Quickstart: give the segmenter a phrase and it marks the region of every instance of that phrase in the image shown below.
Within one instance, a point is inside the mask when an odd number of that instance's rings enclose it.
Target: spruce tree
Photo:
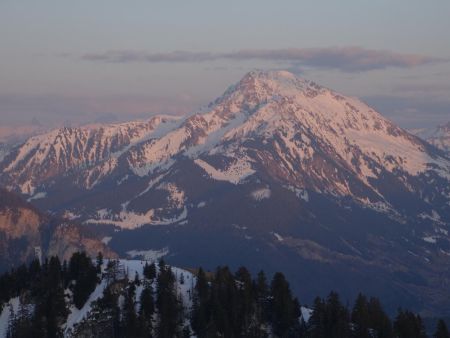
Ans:
[[[40,275],[41,271],[41,264],[40,266],[39,260],[35,259],[30,264],[28,270],[28,277],[30,281],[30,282],[34,282],[36,278]]]
[[[96,269],[98,274],[102,273],[101,272],[101,270],[103,263],[103,255],[101,251],[99,251],[97,256],[96,259]]]
[[[49,338],[58,337],[61,335],[61,325],[66,319],[68,312],[65,301],[64,294],[64,288],[61,270],[61,265],[59,259],[56,257],[51,257],[50,260],[45,263],[42,270],[42,276],[40,280],[39,294],[36,294],[36,302],[34,316],[32,320],[33,324],[33,331],[36,336],[45,336]]]
[[[375,332],[377,338],[393,338],[393,330],[391,321],[388,315],[384,311],[380,302],[378,298],[371,297],[368,304],[370,328]]]
[[[331,292],[327,298],[326,307],[326,324],[328,337],[333,338],[345,338],[350,336],[350,323],[348,310],[344,307],[340,301],[338,294],[335,292]]]
[[[437,324],[436,330],[433,336],[435,338],[450,338],[450,336],[446,323],[441,319],[440,319]]]
[[[158,263],[159,272],[160,271],[164,269],[166,265],[164,260],[165,259],[161,258]]]
[[[238,331],[238,322],[236,309],[238,308],[238,299],[236,282],[233,275],[230,271],[228,267],[218,267],[216,271],[215,277],[211,285],[211,308],[212,318],[219,333],[227,337],[231,337],[236,335]]]
[[[265,323],[269,320],[268,316],[269,310],[269,298],[270,294],[265,273],[261,270],[258,274],[255,284],[255,292],[257,304],[257,317],[259,322]]]
[[[314,301],[313,311],[309,320],[308,325],[308,335],[312,338],[326,338],[326,305],[324,301],[320,297],[316,297]]]
[[[237,290],[238,298],[238,308],[236,309],[238,322],[237,325],[237,330],[242,334],[248,334],[249,330],[252,325],[252,321],[255,315],[255,299],[253,287],[253,283],[252,278],[248,270],[244,267],[240,267],[236,273],[235,278],[238,286]]]
[[[141,284],[141,280],[140,280],[138,272],[136,270],[135,274],[134,281],[133,281],[135,285],[136,286],[140,286]]]
[[[394,332],[396,337],[401,338],[425,338],[426,335],[423,323],[421,317],[407,310],[399,309],[397,316],[394,322]]]
[[[75,284],[73,288],[73,299],[75,306],[79,309],[81,309],[87,300],[89,296],[94,290],[96,286],[97,282],[97,268],[93,264],[91,259],[83,252],[73,254],[70,260],[69,265],[69,269],[68,273],[70,280],[74,280]]]
[[[299,318],[297,317],[298,313],[298,305],[294,300],[288,283],[283,274],[278,272],[274,276],[271,285],[271,305],[270,309],[271,321],[274,333],[283,337],[294,337],[299,334]]]
[[[369,330],[370,328],[369,309],[368,303],[366,297],[360,293],[357,297],[351,315],[351,319],[353,326],[353,336],[359,338],[369,338],[370,335]]]
[[[139,317],[138,316],[139,324],[139,328],[140,336],[146,338],[152,336],[152,328],[153,330],[152,317],[155,310],[155,306],[153,296],[153,291],[152,287],[150,283],[146,282],[142,291],[140,298],[140,302]]]
[[[185,282],[184,274],[182,273],[181,272],[179,279],[180,286],[181,284],[182,286]]]
[[[145,278],[149,279],[150,280],[154,280],[156,277],[156,266],[154,262],[149,265],[146,263],[144,267],[143,273]]]
[[[197,275],[197,281],[194,289],[193,300],[193,308],[191,318],[191,325],[195,333],[199,337],[206,337],[207,327],[210,318],[209,314],[210,312],[209,304],[210,306],[210,292],[208,282],[205,274],[202,268],[199,268]]]
[[[133,338],[137,338],[139,333],[138,326],[138,322],[136,313],[135,309],[136,305],[135,300],[135,283],[130,283],[126,289],[124,302],[123,309],[123,319],[121,327],[122,327],[122,331],[126,337]]]
[[[108,320],[108,324],[110,332],[109,336],[114,337],[118,337],[120,332],[120,310],[118,306],[118,295],[113,293],[110,286],[107,286],[103,292],[103,297],[98,300],[97,303],[100,310],[105,316]]]
[[[109,260],[106,267],[105,272],[107,283],[109,285],[112,283],[116,282],[119,277],[119,261],[115,260]]]
[[[160,269],[157,281],[157,298],[156,302],[159,318],[159,322],[157,328],[158,335],[161,337],[172,337],[178,334],[181,317],[181,305],[178,300],[175,288],[175,277],[170,267],[165,266],[164,262],[161,259],[160,264]]]

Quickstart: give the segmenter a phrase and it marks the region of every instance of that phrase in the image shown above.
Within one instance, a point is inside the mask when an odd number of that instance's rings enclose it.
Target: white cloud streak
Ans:
[[[242,61],[257,60],[271,62],[283,62],[292,66],[325,69],[338,69],[345,72],[357,72],[389,68],[390,67],[409,68],[432,63],[449,62],[449,59],[413,54],[398,53],[392,51],[367,49],[360,47],[328,47],[324,48],[297,48],[254,50],[250,49],[224,53],[177,51],[162,53],[154,53],[143,51],[121,50],[83,54],[81,59],[91,61],[113,63],[201,63],[222,60]]]

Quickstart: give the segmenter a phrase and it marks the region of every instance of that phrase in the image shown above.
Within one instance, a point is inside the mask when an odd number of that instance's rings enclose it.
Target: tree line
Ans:
[[[275,273],[270,281],[262,270],[254,278],[244,266],[233,272],[227,267],[219,267],[212,273],[199,269],[195,271],[195,283],[191,278],[189,286],[185,274],[176,275],[171,267],[162,260],[157,263],[145,264],[142,274],[129,278],[128,273],[118,260],[110,260],[104,263],[100,253],[95,262],[84,253],[74,253],[68,262],[61,263],[57,257],[50,257],[41,265],[37,260],[12,270],[0,276],[0,309],[11,312],[7,333],[8,338],[19,337],[63,337],[64,333],[77,337],[118,337],[129,338],[152,337],[236,337],[375,338],[418,338],[427,337],[422,319],[419,315],[401,308],[393,320],[387,315],[378,299],[359,294],[352,307],[345,306],[335,291],[324,298],[317,297],[310,308],[304,308],[293,294],[283,273]],[[71,306],[81,310],[95,289],[101,286],[102,295],[92,303],[89,318],[69,328],[65,325]],[[432,337],[441,338],[450,337],[446,324],[440,319]],[[8,309],[8,301],[19,296],[19,311]],[[181,295],[179,289],[182,285],[188,294]]]
[[[32,261],[28,266],[22,265],[0,276],[0,308],[4,308],[7,301],[12,298],[19,297],[19,310],[17,314],[11,313],[7,337],[61,337],[61,326],[65,323],[68,313],[68,304],[66,292],[70,292],[73,303],[80,310],[99,281],[98,269],[85,253],[74,253],[69,261],[61,263],[58,257],[50,257],[41,265],[38,260]]]

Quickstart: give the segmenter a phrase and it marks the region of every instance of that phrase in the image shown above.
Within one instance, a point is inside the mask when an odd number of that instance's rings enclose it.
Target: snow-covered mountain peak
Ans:
[[[341,136],[354,132],[364,133],[369,131],[407,139],[411,143],[418,143],[417,139],[408,134],[362,102],[357,99],[344,96],[308,80],[297,77],[293,74],[285,71],[253,71],[246,74],[241,81],[231,88],[211,106],[211,110],[202,116],[218,115],[229,118],[242,114],[246,115],[238,129],[243,130],[273,131],[272,127],[286,129],[288,124],[297,124],[314,133],[316,137],[323,137],[325,132]],[[239,136],[244,136],[241,132]]]
[[[244,99],[243,106],[250,110],[259,105],[263,104],[272,99],[289,98],[300,96],[314,96],[327,91],[325,88],[319,86],[313,82],[299,77],[287,71],[251,71],[244,76],[236,85],[230,87],[223,96],[216,101],[218,103],[230,99],[238,102]]]
[[[448,123],[440,125],[438,128],[438,129],[446,132],[450,132],[450,122],[448,122]]]
[[[449,154],[450,154],[450,122],[438,126],[435,131],[431,133],[431,135],[427,138],[427,142],[428,141],[437,147],[445,151]]]
[[[225,118],[235,117],[238,113],[250,116],[263,110],[270,110],[277,115],[281,115],[286,119],[296,118],[299,122],[307,124],[312,119],[320,120],[321,124],[337,124],[340,128],[360,130],[365,129],[383,129],[389,133],[400,134],[401,130],[362,102],[355,98],[347,97],[327,88],[319,85],[312,81],[299,77],[287,71],[253,71],[246,74],[236,85],[232,86],[210,106],[210,111]]]
[[[414,129],[410,131],[412,133],[425,140],[450,155],[450,122],[448,122],[437,126],[437,127],[433,128],[428,128]]]
[[[242,86],[253,83],[261,86],[265,86],[270,87],[273,89],[286,89],[290,87],[294,87],[298,90],[299,89],[304,89],[311,85],[318,86],[311,81],[298,76],[290,72],[282,70],[274,70],[266,71],[260,70],[256,70],[248,73],[243,77],[239,83]]]
[[[53,131],[30,139],[0,163],[3,172],[0,177],[5,184],[31,195],[45,191],[56,179],[66,175],[82,189],[93,189],[96,185],[137,180],[154,180],[189,162],[214,180],[226,181],[235,185],[265,177],[289,187],[340,197],[347,196],[369,203],[386,202],[388,193],[385,182],[393,179],[404,189],[424,196],[423,188],[416,181],[424,174],[430,182],[448,182],[450,175],[450,161],[423,141],[398,127],[358,99],[345,96],[285,71],[254,71],[247,74],[206,109],[181,118],[154,117],[150,120],[111,125],[102,125]],[[450,194],[448,184],[432,193],[446,200]],[[180,201],[177,217],[185,211]],[[155,183],[147,183],[151,190]]]

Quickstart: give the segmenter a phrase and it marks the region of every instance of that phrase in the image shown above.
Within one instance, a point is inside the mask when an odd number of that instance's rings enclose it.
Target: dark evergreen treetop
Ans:
[[[442,319],[438,321],[438,322],[436,330],[433,336],[435,338],[450,338],[450,335],[446,324]]]

